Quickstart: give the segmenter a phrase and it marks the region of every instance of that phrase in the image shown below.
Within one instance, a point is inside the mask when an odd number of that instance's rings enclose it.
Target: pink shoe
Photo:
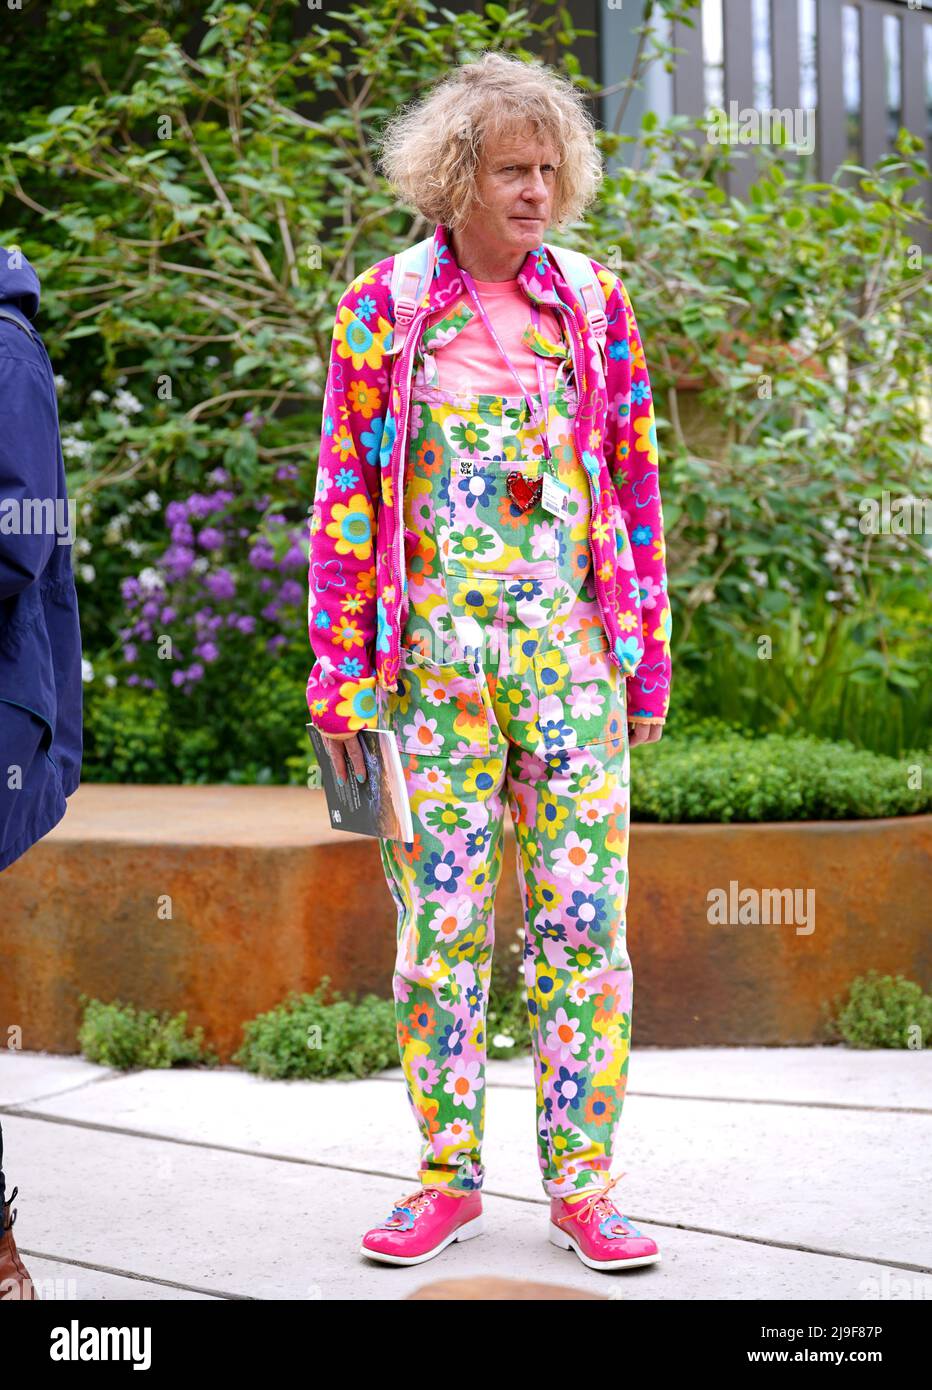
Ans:
[[[378,1261],[396,1265],[415,1265],[433,1258],[452,1242],[465,1240],[483,1233],[481,1192],[477,1190],[461,1197],[453,1196],[437,1187],[422,1187],[414,1193],[400,1199],[384,1222],[365,1233],[359,1252]]]
[[[629,1219],[620,1214],[606,1194],[622,1175],[600,1188],[593,1188],[590,1198],[571,1204],[558,1197],[551,1198],[550,1242],[559,1248],[573,1250],[584,1264],[593,1269],[611,1270],[641,1266],[659,1262],[661,1257],[656,1243],[639,1231]]]

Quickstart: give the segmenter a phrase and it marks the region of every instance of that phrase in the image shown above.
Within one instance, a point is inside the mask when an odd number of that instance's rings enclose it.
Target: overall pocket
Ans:
[[[438,758],[456,756],[488,756],[490,749],[489,714],[480,689],[480,675],[468,660],[443,663],[432,660],[414,648],[401,646],[397,692],[383,692],[384,727],[395,732],[400,751]]]
[[[536,654],[533,659],[534,682],[537,695],[542,752],[627,741],[626,677],[610,657],[608,640],[604,632],[575,639],[565,645]]]
[[[492,459],[462,455],[452,460],[449,483],[447,571],[452,575],[476,578],[524,579],[556,577],[558,569],[558,545],[557,528],[561,523],[541,506],[539,501],[525,513],[509,497],[507,482],[510,473],[524,472],[518,460]]]

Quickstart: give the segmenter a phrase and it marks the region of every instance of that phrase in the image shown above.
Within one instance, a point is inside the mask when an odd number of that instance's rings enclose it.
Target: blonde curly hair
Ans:
[[[436,85],[423,99],[402,108],[387,124],[381,136],[379,164],[398,197],[432,223],[440,223],[455,231],[465,225],[478,198],[477,179],[482,152],[502,137],[515,135],[530,126],[537,137],[549,140],[557,151],[558,161],[551,220],[559,229],[576,219],[596,195],[604,173],[594,134],[594,124],[579,90],[542,63],[521,61],[490,50],[474,62],[462,64]]]

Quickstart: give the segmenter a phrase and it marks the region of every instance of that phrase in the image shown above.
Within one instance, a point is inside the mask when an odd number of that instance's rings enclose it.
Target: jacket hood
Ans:
[[[35,270],[22,252],[0,246],[0,305],[8,305],[20,311],[30,320],[35,318],[38,310],[40,298],[40,283]]]

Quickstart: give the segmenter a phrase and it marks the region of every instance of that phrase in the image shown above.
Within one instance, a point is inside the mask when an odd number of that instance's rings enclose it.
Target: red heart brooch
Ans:
[[[528,511],[538,500],[542,492],[543,478],[530,479],[518,471],[507,474],[506,487],[509,497],[522,512]]]

